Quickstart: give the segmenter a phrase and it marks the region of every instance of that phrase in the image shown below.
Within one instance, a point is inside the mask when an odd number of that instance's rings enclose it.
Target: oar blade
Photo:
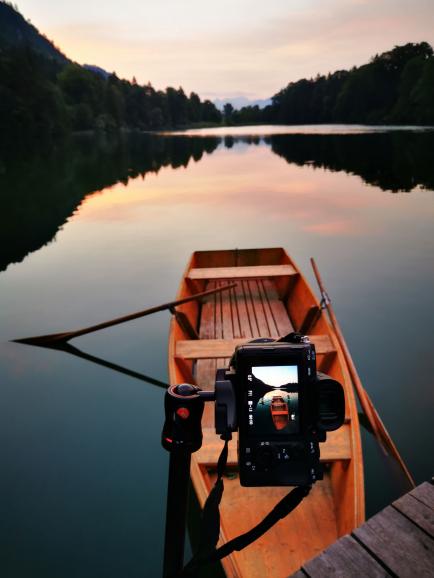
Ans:
[[[71,337],[71,332],[65,332],[63,333],[57,333],[38,336],[29,337],[11,340],[12,342],[30,345],[34,346],[47,347],[53,347],[66,343]]]

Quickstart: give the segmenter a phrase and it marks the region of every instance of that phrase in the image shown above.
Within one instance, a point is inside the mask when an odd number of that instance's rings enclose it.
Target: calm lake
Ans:
[[[53,154],[25,160],[7,159],[0,164],[0,428],[2,473],[0,477],[0,574],[8,578],[106,578],[159,576],[162,560],[168,456],[160,445],[164,390],[67,353],[12,343],[12,339],[79,328],[174,299],[189,255],[196,249],[285,247],[317,290],[308,259],[315,256],[363,382],[418,484],[433,475],[434,440],[432,423],[434,359],[433,344],[434,302],[434,131],[402,127],[389,131],[386,127],[259,127],[192,132],[175,135],[138,135],[120,138],[78,139]],[[169,314],[160,313],[78,339],[72,343],[82,351],[166,382]],[[395,467],[385,460],[368,433],[363,433],[368,516],[373,514],[404,491]]]

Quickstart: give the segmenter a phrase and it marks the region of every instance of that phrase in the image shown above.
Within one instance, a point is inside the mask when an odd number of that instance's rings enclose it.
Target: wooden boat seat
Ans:
[[[351,455],[350,432],[351,425],[347,423],[335,431],[327,433],[327,442],[320,444],[321,458],[321,462],[330,462],[340,460],[351,460]],[[195,455],[200,465],[209,466],[215,466],[223,446],[222,441],[213,428],[203,428],[203,443],[202,447]],[[238,434],[234,433],[233,438],[229,443],[228,466],[237,466],[237,438]]]
[[[286,264],[282,265],[245,266],[237,267],[226,267],[204,268],[194,268],[189,270],[187,277],[192,280],[215,279],[227,279],[250,278],[262,278],[294,275],[298,274],[292,265]]]
[[[207,359],[230,358],[234,351],[236,346],[246,343],[249,340],[245,338],[235,338],[233,339],[211,339],[189,340],[181,340],[177,341],[176,346],[175,356],[187,359]],[[336,351],[328,335],[314,335],[309,337],[316,348],[317,355],[325,355]]]
[[[265,278],[250,279],[240,278],[236,287],[224,292],[210,296],[203,301],[199,326],[199,339],[189,340],[178,340],[176,344],[175,355],[179,360],[195,360],[194,376],[197,384],[206,389],[213,388],[216,368],[227,367],[230,358],[236,346],[258,337],[274,337],[283,336],[295,330],[284,303],[279,297],[274,280]],[[336,353],[329,335],[312,335],[311,338],[317,349],[317,353],[325,359],[326,355]],[[214,279],[207,282],[206,289],[211,289],[224,285],[226,281]]]

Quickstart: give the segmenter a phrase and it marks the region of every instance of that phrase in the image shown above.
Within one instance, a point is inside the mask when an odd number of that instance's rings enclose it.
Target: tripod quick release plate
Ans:
[[[230,432],[237,431],[237,421],[236,400],[232,382],[225,378],[226,369],[218,369],[216,374],[215,391],[215,423],[216,433],[224,436]]]

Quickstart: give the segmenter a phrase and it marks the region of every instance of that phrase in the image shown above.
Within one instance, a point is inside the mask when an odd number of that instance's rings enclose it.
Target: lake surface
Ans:
[[[1,214],[0,219],[0,429],[2,474],[0,478],[0,573],[6,577],[83,578],[159,576],[162,556],[168,455],[160,448],[164,390],[67,353],[11,343],[11,339],[78,328],[174,299],[188,257],[192,250],[284,246],[316,288],[308,258],[315,256],[363,382],[418,483],[430,478],[433,472],[434,438],[432,424],[433,394],[434,248],[434,132],[406,128],[390,131],[361,127],[250,127],[224,134],[201,131],[173,136],[138,135],[120,139],[80,139],[49,155],[0,163]],[[75,340],[72,344],[87,353],[166,382],[168,314],[161,313]],[[404,487],[394,468],[384,460],[371,436],[363,434],[368,515],[374,513],[401,493]]]

